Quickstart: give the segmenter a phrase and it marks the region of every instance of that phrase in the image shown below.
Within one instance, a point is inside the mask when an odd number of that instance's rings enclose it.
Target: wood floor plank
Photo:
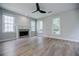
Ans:
[[[28,38],[24,37],[26,38],[21,38],[19,39],[6,42],[0,43],[0,55],[3,56],[1,55],[5,56],[4,55],[8,56],[12,55],[13,56],[79,56],[79,43],[69,41],[58,39],[45,37],[41,37],[35,36],[37,37],[29,37],[31,38],[27,37]]]

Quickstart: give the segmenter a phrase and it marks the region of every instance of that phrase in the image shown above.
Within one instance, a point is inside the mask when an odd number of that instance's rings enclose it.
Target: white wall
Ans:
[[[0,7],[0,39],[2,39],[2,34],[1,36],[2,32],[2,11]]]
[[[74,39],[72,40],[76,39],[74,40],[79,39],[79,37],[75,35],[77,35],[79,31],[78,25],[79,26],[78,22],[79,24],[79,10],[75,10],[73,11],[69,11],[60,15],[61,19],[61,24],[62,32],[61,36],[65,38]],[[77,29],[77,33],[76,31]]]
[[[21,29],[29,29],[30,27],[30,18],[20,15],[14,12],[9,11],[4,9],[0,9],[0,41],[10,40],[18,38],[18,30]],[[2,25],[3,27],[2,20],[3,20],[2,17],[3,14],[15,17],[15,32],[7,33],[3,32],[2,29],[3,28]],[[20,26],[25,26],[23,27]]]
[[[29,36],[30,34],[30,21],[31,19],[25,16],[17,15],[16,19],[17,17],[17,22],[16,26],[17,24],[16,31],[16,37],[19,38],[19,29],[24,29],[29,30]]]
[[[4,14],[14,16],[14,13],[8,11],[1,8],[0,9],[0,41],[4,41],[8,39],[11,39],[9,40],[17,38],[16,37],[16,31],[12,33],[4,33],[3,30],[3,22],[2,15]],[[16,25],[16,20],[15,23]]]
[[[43,30],[44,36],[56,37],[61,38],[67,39],[70,40],[79,41],[79,9],[75,10],[67,11],[65,12],[53,15],[43,18],[40,19],[43,20],[44,24],[43,25],[44,29]],[[61,21],[61,34],[59,35],[54,35],[52,32],[52,19],[55,17],[60,17]]]
[[[30,25],[29,26],[30,20],[30,19],[24,16],[18,16],[18,23],[19,29],[29,29]]]

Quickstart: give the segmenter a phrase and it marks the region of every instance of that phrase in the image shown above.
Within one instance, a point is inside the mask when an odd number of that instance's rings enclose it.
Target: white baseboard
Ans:
[[[16,40],[18,38],[11,38],[9,39],[1,39],[0,42],[6,42],[7,41]]]
[[[79,40],[77,39],[72,39],[60,37],[53,36],[45,35],[42,37],[47,37],[59,39],[64,40],[75,42],[79,42]]]

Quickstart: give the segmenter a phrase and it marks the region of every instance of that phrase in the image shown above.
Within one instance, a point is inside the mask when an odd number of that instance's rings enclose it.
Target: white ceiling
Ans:
[[[34,13],[31,13],[36,10],[36,6],[35,3],[3,3],[1,4],[0,5],[0,6],[8,10],[10,10],[21,14],[27,16],[34,18],[39,18],[47,16],[51,14],[54,14],[59,13],[73,9],[78,8],[79,4],[75,3],[77,4],[73,3],[41,3],[39,4],[41,9],[47,11],[47,13],[43,14],[38,12]]]

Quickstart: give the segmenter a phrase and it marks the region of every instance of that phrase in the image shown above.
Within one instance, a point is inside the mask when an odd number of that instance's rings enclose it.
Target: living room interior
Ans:
[[[77,3],[0,3],[0,56],[79,56],[79,45],[78,47],[79,43],[79,26],[78,28],[79,24],[79,4]]]

